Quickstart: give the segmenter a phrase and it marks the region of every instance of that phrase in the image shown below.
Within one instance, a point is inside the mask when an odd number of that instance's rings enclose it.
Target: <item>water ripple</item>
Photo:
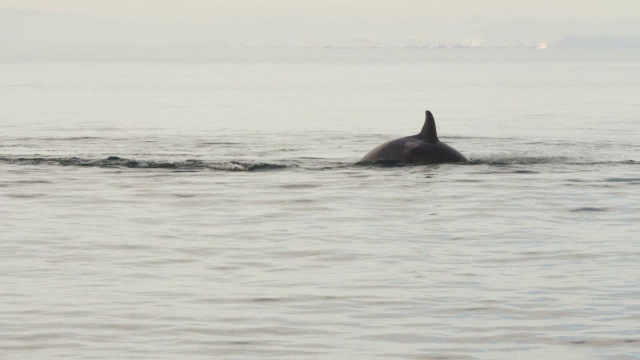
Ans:
[[[62,158],[48,157],[0,157],[0,162],[13,165],[51,165],[68,166],[89,167],[112,168],[147,169],[195,170],[239,171],[264,171],[285,169],[291,167],[297,167],[294,165],[289,165],[273,163],[229,161],[227,162],[212,162],[197,160],[190,160],[173,162],[169,161],[139,160],[122,158],[115,156],[111,156],[105,159],[86,159],[75,157],[66,157]]]

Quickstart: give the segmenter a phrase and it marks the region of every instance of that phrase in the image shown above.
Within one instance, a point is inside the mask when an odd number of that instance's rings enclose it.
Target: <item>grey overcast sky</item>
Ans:
[[[575,17],[606,20],[640,18],[640,0],[441,0],[437,1],[431,0],[293,0],[0,0],[0,8],[100,16],[101,17],[180,20],[184,21],[205,20],[215,17],[226,16],[240,17],[247,16],[255,17],[298,16],[381,18],[389,19],[420,18],[457,18],[477,16],[485,17],[516,17],[527,16],[560,17]]]

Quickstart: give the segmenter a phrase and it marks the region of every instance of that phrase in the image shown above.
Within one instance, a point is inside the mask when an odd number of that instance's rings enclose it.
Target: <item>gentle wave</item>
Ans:
[[[354,166],[360,167],[386,168],[415,166],[416,165],[395,161],[382,161],[346,162],[326,161],[329,159],[314,158],[291,159],[285,163],[279,163],[244,161],[208,161],[196,160],[174,161],[142,160],[122,158],[117,156],[112,156],[102,159],[86,159],[75,157],[6,157],[0,157],[0,163],[16,165],[47,165],[112,168],[147,169],[194,170],[239,171],[264,171],[300,168],[311,170],[332,170],[346,168]],[[640,162],[632,160],[616,161],[580,161],[564,157],[524,157],[520,156],[510,157],[496,156],[498,157],[474,158],[464,163],[453,163],[449,165],[460,165],[464,166],[483,165],[498,167],[526,165],[551,165],[555,164],[584,166],[593,165],[638,165]],[[433,164],[421,166],[436,166],[442,164]]]
[[[0,157],[0,162],[3,163],[17,165],[49,165],[112,168],[147,169],[193,170],[241,171],[264,171],[285,169],[291,167],[296,167],[296,165],[290,165],[259,162],[241,162],[237,161],[221,162],[211,162],[196,160],[190,160],[174,162],[165,161],[140,160],[121,158],[116,156],[112,156],[105,159],[85,159],[74,157],[55,158],[39,157]]]
[[[507,156],[494,156],[496,157],[478,158],[471,159],[467,164],[470,165],[489,165],[496,166],[519,165],[527,165],[550,164],[567,164],[570,160],[565,157],[545,157]]]
[[[487,165],[501,167],[501,166],[524,165],[546,165],[551,164],[578,165],[582,166],[587,165],[638,165],[640,162],[632,160],[616,161],[588,161],[590,160],[580,161],[565,157],[530,157],[516,156],[512,157],[494,156],[496,157],[476,158],[471,158],[468,162],[454,163],[449,163],[455,165]],[[391,167],[398,167],[413,166],[415,165],[397,161],[365,161],[354,164],[360,166]]]
[[[488,165],[497,166],[520,165],[558,164],[569,165],[638,165],[640,162],[632,160],[610,161],[579,160],[566,157],[525,157],[521,156],[507,157],[496,156],[498,157],[476,158],[472,159],[464,165]]]

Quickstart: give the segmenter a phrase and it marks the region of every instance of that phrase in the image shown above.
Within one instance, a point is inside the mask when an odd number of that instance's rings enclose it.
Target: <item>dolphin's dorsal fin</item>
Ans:
[[[429,142],[435,143],[438,142],[435,120],[431,112],[426,110],[426,117],[424,125],[418,137],[419,137]]]

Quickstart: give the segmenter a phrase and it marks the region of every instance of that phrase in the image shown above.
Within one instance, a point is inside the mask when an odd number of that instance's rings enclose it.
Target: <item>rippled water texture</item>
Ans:
[[[285,61],[151,64],[121,63],[84,63],[0,64],[0,304],[0,357],[10,359],[254,359],[348,358],[383,359],[535,359],[640,358],[640,230],[639,55],[529,52],[520,54],[427,51],[386,57],[375,51],[354,57],[324,51],[321,57]],[[426,108],[434,111],[440,138],[470,158],[470,163],[415,166],[356,163],[368,150],[390,139],[419,132]]]

